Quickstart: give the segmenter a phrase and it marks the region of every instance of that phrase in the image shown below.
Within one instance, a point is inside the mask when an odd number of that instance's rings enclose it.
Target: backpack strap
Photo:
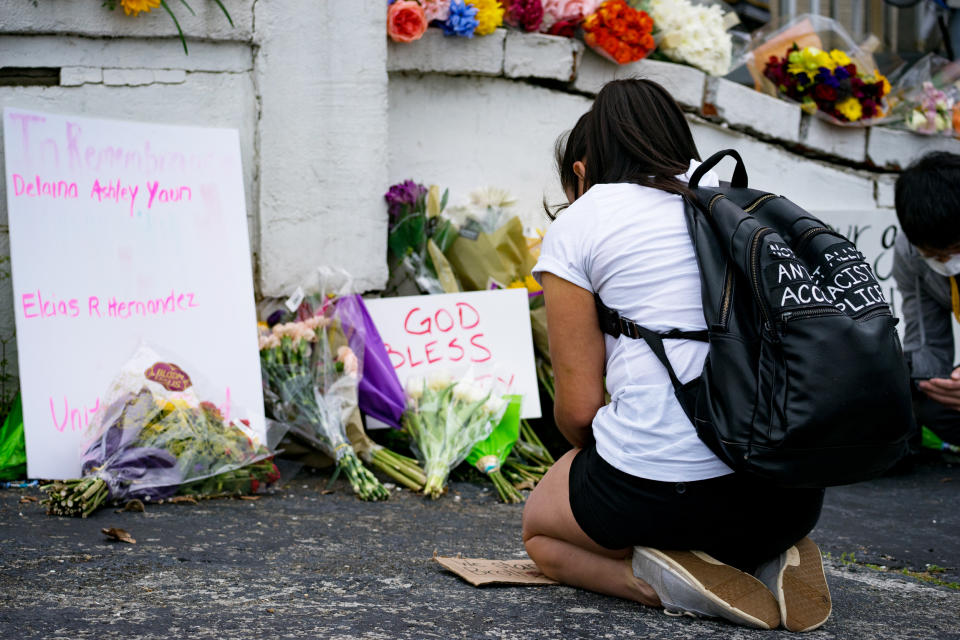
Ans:
[[[666,369],[673,385],[676,390],[680,390],[683,386],[670,363],[666,353],[663,341],[669,339],[680,339],[693,340],[705,342],[709,341],[707,330],[689,331],[674,329],[662,333],[651,330],[623,317],[616,311],[606,306],[602,301],[598,293],[594,293],[594,298],[601,330],[605,333],[614,337],[626,336],[631,338],[644,340]]]

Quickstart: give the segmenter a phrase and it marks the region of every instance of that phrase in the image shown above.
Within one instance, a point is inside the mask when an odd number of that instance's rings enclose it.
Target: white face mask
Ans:
[[[927,265],[935,272],[944,276],[954,276],[960,274],[960,254],[953,254],[945,263],[936,258],[928,257],[923,258]]]

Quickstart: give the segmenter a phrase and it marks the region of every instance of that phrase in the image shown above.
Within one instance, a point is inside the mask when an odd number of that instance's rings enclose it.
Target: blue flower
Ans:
[[[839,81],[831,72],[831,70],[825,67],[820,67],[818,72],[815,78],[815,82],[820,83],[835,88],[839,88]]]
[[[468,5],[462,0],[453,0],[450,4],[449,17],[441,26],[445,36],[455,36],[472,37],[474,32],[478,25],[478,21],[476,17],[478,9],[472,5]]]
[[[850,74],[846,68],[838,66],[833,72],[835,78],[839,81],[845,80],[850,78]]]

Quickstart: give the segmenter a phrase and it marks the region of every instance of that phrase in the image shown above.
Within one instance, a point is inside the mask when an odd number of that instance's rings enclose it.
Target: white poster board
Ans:
[[[63,116],[6,108],[3,114],[5,166],[16,326],[29,477],[59,479],[78,476],[84,432],[111,380],[142,343],[189,372],[199,397],[217,404],[230,418],[245,418],[262,437],[265,431],[251,265],[238,135],[235,130],[208,129]]]
[[[514,393],[523,395],[521,418],[539,418],[541,413],[529,313],[528,293],[525,288],[375,299],[365,300],[368,310],[384,342],[395,370],[402,384],[411,376],[425,377],[434,372],[448,372],[456,377],[470,372],[476,378],[495,375]]]

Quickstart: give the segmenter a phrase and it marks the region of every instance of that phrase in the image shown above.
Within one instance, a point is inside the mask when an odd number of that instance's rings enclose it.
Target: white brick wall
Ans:
[[[804,114],[800,130],[800,141],[802,145],[813,152],[834,156],[857,163],[863,163],[866,158],[866,150],[867,128],[859,127],[840,127],[814,116]]]
[[[387,70],[391,72],[404,71],[430,73],[484,75],[499,75],[503,74],[504,48],[506,33],[505,29],[499,29],[487,36],[468,38],[443,36],[441,29],[430,28],[421,39],[410,43],[388,42]]]
[[[789,142],[797,142],[799,135],[801,111],[797,105],[768,96],[748,87],[720,78],[707,78],[707,87],[701,112],[709,116],[715,116],[732,126],[751,130],[762,136]]]
[[[890,169],[903,169],[925,154],[934,151],[945,151],[960,154],[960,140],[955,139],[944,136],[927,136],[905,131],[882,127],[874,127],[869,131],[867,145],[867,155],[870,162],[879,167]]]
[[[625,65],[615,65],[588,49],[584,54],[578,73],[573,85],[576,90],[594,95],[609,81],[620,78],[641,77],[650,79],[662,84],[681,105],[693,108],[700,108],[703,98],[706,74],[692,67],[651,60],[645,60]]]
[[[577,73],[577,68],[585,47],[578,41],[564,37],[523,33],[515,31],[509,31],[506,36],[504,56],[504,76],[511,78],[519,78],[534,77],[569,82],[573,81]]]

